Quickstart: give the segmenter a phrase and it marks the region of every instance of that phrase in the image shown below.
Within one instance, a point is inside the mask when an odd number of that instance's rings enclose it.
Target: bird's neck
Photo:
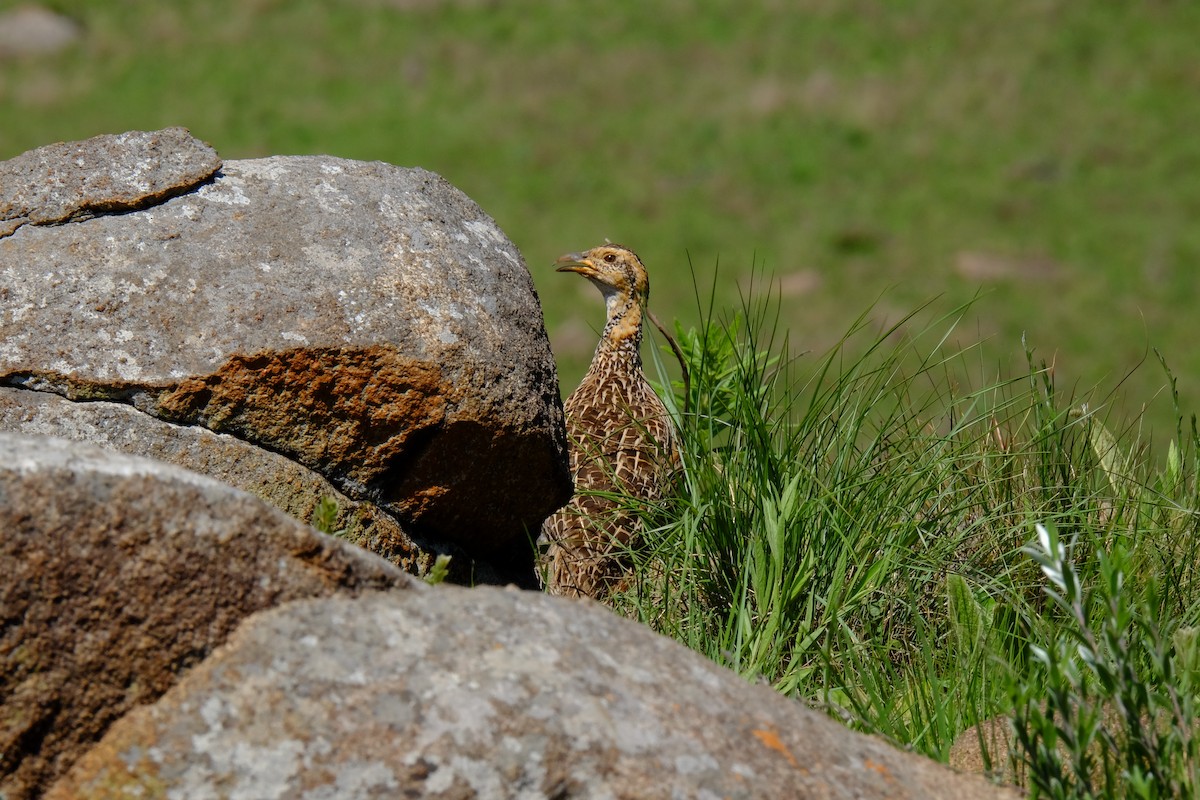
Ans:
[[[641,368],[640,348],[642,339],[642,306],[636,299],[628,294],[612,292],[605,294],[607,321],[595,354],[595,360],[607,360],[615,358],[627,363],[631,366]]]

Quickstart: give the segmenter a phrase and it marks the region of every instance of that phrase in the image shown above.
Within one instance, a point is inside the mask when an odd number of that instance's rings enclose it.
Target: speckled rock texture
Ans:
[[[1009,784],[1023,783],[1025,778],[1024,764],[1019,761],[1014,762],[1012,756],[1018,752],[1014,750],[1013,734],[1010,719],[1006,717],[997,717],[989,719],[962,732],[955,740],[948,755],[948,764],[962,772],[987,776],[994,781]],[[1064,763],[1069,763],[1069,756],[1063,746]]]
[[[0,386],[56,393],[72,401],[118,401],[165,422],[225,433],[312,470],[355,501],[368,501],[395,515],[409,535],[437,551],[441,544],[533,574],[528,533],[571,495],[557,377],[531,278],[516,248],[476,204],[434,173],[327,157],[281,157],[220,163],[211,149],[178,129],[49,146],[0,164],[0,217],[22,224],[0,240]]]
[[[0,164],[0,236],[7,236],[23,225],[50,225],[93,218],[97,215],[144,208],[193,189],[212,178],[222,166],[217,152],[181,127],[152,132],[133,131],[121,134],[100,136],[80,142],[59,143],[35,149]]]
[[[597,605],[508,589],[439,586],[425,591],[299,601],[253,617],[210,658],[155,704],[131,712],[45,796],[49,798],[239,797],[254,798],[625,798],[1016,798],[982,781],[844,729],[834,721],[720,668],[681,646]]]
[[[246,494],[214,480],[169,465],[107,451],[83,443],[0,434],[0,649],[0,797],[12,800],[36,797],[129,708],[153,701],[177,681],[180,674],[201,661],[249,614],[290,600],[372,590],[403,589],[419,582],[389,563],[343,541],[325,536]]]
[[[338,537],[370,550],[413,574],[424,574],[432,564],[431,555],[414,543],[394,518],[371,503],[352,500],[318,474],[289,459],[226,434],[217,434],[202,427],[174,425],[144,414],[127,404],[101,401],[76,403],[55,394],[0,387],[0,430],[31,436],[49,436],[93,443],[110,450],[159,460],[195,471],[248,492],[301,521],[311,520],[320,500],[331,497],[337,504],[338,512],[335,527]],[[470,562],[464,555],[451,561],[452,568],[466,567]],[[483,575],[499,581],[495,574]]]

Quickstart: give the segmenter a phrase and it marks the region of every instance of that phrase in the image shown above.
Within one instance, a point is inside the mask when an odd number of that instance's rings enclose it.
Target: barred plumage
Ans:
[[[588,372],[565,404],[570,464],[577,491],[570,502],[544,522],[540,543],[545,547],[541,568],[548,593],[604,599],[623,577],[627,565],[621,557],[640,538],[639,519],[626,504],[604,494],[618,494],[649,505],[661,500],[669,489],[678,460],[675,430],[665,407],[644,376],[640,352],[643,315],[649,295],[648,275],[640,259],[630,249],[609,244],[559,258],[557,271],[581,274],[599,288],[606,301],[607,321]]]

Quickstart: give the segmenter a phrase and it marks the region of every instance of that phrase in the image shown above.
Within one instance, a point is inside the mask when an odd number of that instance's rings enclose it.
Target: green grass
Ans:
[[[723,318],[704,310],[705,327],[679,331],[691,372],[690,399],[676,383],[672,399],[682,433],[684,465],[678,500],[671,508],[644,509],[649,545],[634,553],[635,578],[614,606],[742,674],[830,712],[850,725],[943,760],[964,729],[998,715],[1018,718],[1018,747],[1029,785],[1047,797],[1169,797],[1196,786],[1192,733],[1200,588],[1194,567],[1200,550],[1196,418],[1182,415],[1166,448],[1156,456],[1135,418],[1125,418],[1057,386],[1053,372],[1030,357],[1023,373],[997,378],[974,349],[953,346],[953,330],[971,309],[956,307],[920,331],[904,320],[881,334],[856,323],[839,343],[822,355],[793,356],[778,332],[774,307],[750,301],[742,314]],[[1103,758],[1089,753],[1089,742],[1108,741]],[[1073,777],[1096,768],[1097,782]],[[1060,741],[1068,755],[1054,760]]]
[[[1165,353],[1189,402],[1200,396],[1200,352],[1190,344],[1200,258],[1200,136],[1200,67],[1194,57],[1200,6],[1187,2],[1089,3],[1031,0],[987,4],[846,2],[660,4],[351,0],[164,2],[160,0],[47,0],[86,25],[83,43],[58,57],[0,64],[0,159],[52,141],[136,128],[184,124],[230,159],[284,153],[323,153],[433,168],[461,187],[497,219],[531,264],[568,392],[582,374],[602,312],[579,315],[582,282],[550,273],[555,256],[612,238],[638,249],[654,275],[654,302],[663,319],[692,314],[688,258],[703,271],[722,261],[718,290],[726,306],[758,264],[783,278],[782,322],[799,348],[824,351],[868,301],[888,292],[870,321],[883,328],[932,295],[958,305],[985,289],[956,335],[962,344],[981,340],[980,359],[1012,369],[1023,363],[1022,335],[1053,364],[1061,387],[1115,387],[1155,346]],[[1160,374],[1146,368],[1125,381],[1128,412],[1158,396],[1147,422],[1170,427]]]
[[[312,152],[426,167],[447,176],[492,214],[529,260],[568,391],[590,357],[602,311],[591,286],[550,272],[555,256],[612,238],[637,249],[651,269],[658,316],[680,319],[695,378],[689,413],[681,416],[687,469],[678,506],[662,519],[625,604],[653,626],[723,663],[921,752],[944,758],[955,735],[981,719],[1058,697],[1063,709],[1146,685],[1149,709],[1191,686],[1165,671],[1197,619],[1197,441],[1189,413],[1200,393],[1200,350],[1193,346],[1200,240],[1200,62],[1195,58],[1200,4],[1181,2],[846,2],[660,4],[221,0],[205,3],[47,0],[85,25],[86,39],[60,56],[0,64],[0,159],[52,141],[185,124],[229,158]],[[1029,772],[1049,796],[1079,789],[1038,752],[1055,725],[1026,709]],[[1072,660],[1087,629],[1104,659],[1131,666],[1139,680],[1123,684]],[[711,308],[748,307],[740,319],[695,311],[692,266],[716,292]],[[1076,574],[1083,594],[1063,605],[1038,553]],[[1072,546],[1061,555],[1027,550],[1040,523]],[[763,267],[779,278],[776,310],[764,314],[756,287]],[[1123,612],[1131,622],[1126,644],[1104,638],[1105,618]]]

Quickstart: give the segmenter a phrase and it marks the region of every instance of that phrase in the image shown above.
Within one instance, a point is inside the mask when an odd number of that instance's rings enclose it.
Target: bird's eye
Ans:
[[[604,261],[608,263],[614,263],[616,259],[616,255],[612,253],[608,253],[604,255]]]

